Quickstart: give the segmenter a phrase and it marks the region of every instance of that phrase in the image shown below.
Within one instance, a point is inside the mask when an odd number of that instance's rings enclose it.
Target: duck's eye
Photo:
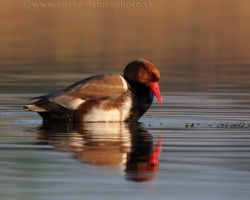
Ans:
[[[152,71],[148,72],[149,76],[152,76],[152,72],[150,72]]]

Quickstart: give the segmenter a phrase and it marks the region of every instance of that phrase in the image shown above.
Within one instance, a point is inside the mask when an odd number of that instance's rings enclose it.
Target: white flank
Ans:
[[[132,104],[132,99],[130,97],[126,97],[126,98],[123,105],[121,110],[122,114],[122,119],[119,121],[123,121],[129,117],[130,111]]]
[[[105,110],[103,107],[105,105],[106,101],[100,102],[100,105],[97,107],[93,107],[90,112],[85,115],[83,121],[95,122],[100,121],[110,122],[119,121],[124,121],[129,115],[130,110],[131,106],[131,98],[127,97],[125,100],[123,105],[118,109]]]
[[[102,109],[96,108],[92,108],[90,112],[85,115],[83,121],[87,121],[91,122],[98,121],[107,121],[105,122],[112,121],[121,121],[117,119],[121,118],[119,117],[120,113],[118,109],[110,110],[111,111],[106,111]]]
[[[128,88],[128,86],[126,80],[121,76],[119,75],[122,81],[124,89],[125,89],[126,92]]]

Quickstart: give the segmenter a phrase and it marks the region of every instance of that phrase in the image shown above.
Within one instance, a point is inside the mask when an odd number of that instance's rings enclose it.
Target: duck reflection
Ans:
[[[155,179],[156,177],[159,166],[159,155],[161,151],[161,137],[158,140],[155,146],[154,144],[152,135],[141,127],[140,123],[87,123],[81,124],[53,123],[43,122],[42,126],[37,130],[39,139],[40,141],[44,141],[48,144],[54,146],[58,151],[73,152],[76,159],[78,159],[88,164],[111,168],[122,165],[127,180],[138,181],[147,181]]]

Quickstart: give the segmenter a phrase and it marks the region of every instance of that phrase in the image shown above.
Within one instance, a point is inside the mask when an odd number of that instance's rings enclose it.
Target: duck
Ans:
[[[63,89],[44,95],[29,99],[37,101],[24,105],[23,110],[37,112],[42,117],[44,121],[53,122],[137,122],[150,107],[155,96],[161,104],[163,102],[159,86],[160,76],[160,72],[152,63],[144,59],[139,59],[131,62],[125,67],[123,77],[118,74],[114,74],[96,75],[79,81]]]

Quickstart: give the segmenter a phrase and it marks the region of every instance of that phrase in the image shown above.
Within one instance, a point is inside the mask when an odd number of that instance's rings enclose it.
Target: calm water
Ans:
[[[36,8],[22,9],[22,0],[12,1],[3,0],[0,4],[1,55],[0,72],[0,181],[0,199],[66,199],[216,199],[248,199],[250,195],[250,89],[250,43],[249,39],[250,31],[250,3],[244,0],[236,1],[225,0],[213,1],[184,0],[162,2],[158,0],[151,1],[153,8],[143,8],[139,9],[125,8],[118,10],[110,8],[83,8],[79,10],[72,8]],[[145,115],[136,123],[45,124],[36,113],[22,111],[22,106],[30,98],[59,89],[91,75],[113,72],[121,74],[125,65],[136,58],[146,58],[155,64],[161,71],[161,88],[164,102],[160,104],[156,101]],[[153,159],[152,151],[156,152]]]

